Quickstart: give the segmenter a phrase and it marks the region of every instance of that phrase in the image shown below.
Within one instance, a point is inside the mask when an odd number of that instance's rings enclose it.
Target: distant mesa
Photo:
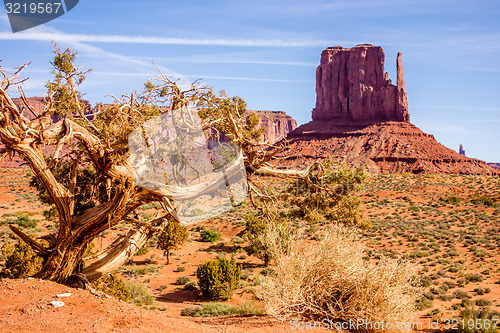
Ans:
[[[496,169],[500,170],[500,163],[487,163],[488,165]]]
[[[322,52],[320,64],[316,71],[316,105],[312,112],[312,121],[299,127],[287,135],[288,147],[280,155],[279,165],[284,167],[304,165],[309,162],[331,156],[338,162],[344,162],[352,166],[367,165],[371,172],[394,173],[410,172],[415,173],[495,174],[499,171],[492,168],[482,161],[466,157],[438,143],[432,135],[423,132],[417,127],[411,124],[404,78],[401,53],[398,53],[396,61],[397,81],[394,86],[384,69],[385,56],[382,47],[363,44],[352,48],[330,47]]]
[[[260,140],[272,144],[287,137],[288,133],[296,129],[297,127],[297,122],[283,111],[271,111],[249,110],[248,113],[253,112],[259,117],[260,125],[266,128]],[[12,160],[6,158],[0,162],[0,167],[9,168],[15,168],[24,167],[23,160],[16,154]],[[38,114],[42,113],[45,106],[45,99],[42,97],[29,97],[28,101],[36,113]],[[34,119],[34,114],[28,110],[20,98],[12,99],[23,115],[29,119]],[[85,110],[85,114],[89,115],[93,114],[94,110],[89,102],[85,100],[81,100]],[[48,147],[44,149],[44,153],[48,154],[53,153],[53,147]],[[52,115],[52,119],[55,123],[61,119],[55,115]],[[4,147],[2,143],[0,143],[0,150]]]
[[[272,144],[283,139],[287,137],[288,134],[297,128],[297,124],[295,120],[283,111],[265,111],[249,110],[249,112],[254,112],[258,117],[260,121],[260,126],[265,127],[266,129],[263,134],[261,141],[268,142]]]

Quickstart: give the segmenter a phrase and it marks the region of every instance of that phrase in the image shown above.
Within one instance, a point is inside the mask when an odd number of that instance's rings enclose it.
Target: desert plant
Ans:
[[[20,239],[14,246],[7,244],[4,245],[2,249],[3,254],[6,259],[4,267],[0,273],[0,277],[7,278],[20,278],[30,276],[36,273],[42,266],[42,258],[36,255],[36,253],[32,250],[30,246]]]
[[[215,231],[207,229],[200,232],[200,236],[201,240],[205,242],[209,242],[213,243],[220,239],[221,237],[221,235]]]
[[[276,253],[288,252],[291,241],[295,236],[292,231],[292,230],[287,224],[286,219],[276,214],[269,213],[248,214],[245,219],[246,223],[246,235],[251,245],[247,248],[247,252],[251,255],[254,255],[264,261],[265,266],[268,266]],[[278,246],[279,250],[274,247]]]
[[[224,303],[207,303],[200,307],[185,308],[181,310],[181,316],[206,317],[211,317],[229,315],[263,315],[264,311],[258,308],[255,304],[251,303],[245,303],[239,306],[234,306],[230,304]]]
[[[264,300],[267,313],[282,319],[298,316],[307,320],[355,321],[362,317],[368,322],[408,322],[412,317],[418,295],[417,290],[411,286],[412,280],[412,268],[407,263],[393,260],[383,259],[376,264],[367,263],[363,258],[363,247],[354,234],[340,227],[328,229],[322,240],[312,245],[297,243],[289,255],[277,256],[275,274],[261,277],[262,281],[259,296]]]
[[[481,196],[478,198],[470,200],[471,203],[475,205],[482,205],[490,207],[496,207],[497,205],[495,201],[491,198],[487,196]]]
[[[150,296],[147,286],[143,284],[140,284],[131,282],[127,284],[127,287],[130,293],[130,298],[134,303],[141,304],[145,304],[150,305],[154,303],[155,299],[151,294]]]
[[[355,195],[368,176],[363,166],[353,170],[344,164],[338,166],[334,163],[332,157],[322,161],[310,175],[308,179],[298,179],[290,183],[287,189],[288,194],[293,194],[291,201],[297,208],[292,209],[291,213],[296,216],[310,222],[328,221],[339,222],[346,225],[359,225],[363,227],[369,227],[369,223],[362,220],[361,212],[359,211],[360,199]],[[321,187],[311,186],[311,182],[324,185]]]
[[[440,197],[439,200],[448,203],[459,203],[463,201],[459,198],[455,196],[451,196],[449,197]]]
[[[110,274],[100,278],[92,283],[95,289],[103,292],[111,296],[124,301],[128,301],[131,296],[129,288],[125,284],[122,279],[115,274]]]
[[[167,260],[167,264],[171,263],[170,262],[170,254],[172,250],[176,249],[185,242],[188,236],[187,229],[174,220],[170,220],[167,224],[158,238],[157,245],[158,248],[163,250]]]
[[[20,215],[22,216],[18,216],[14,223],[18,224],[20,227],[27,228],[34,228],[37,226],[37,222],[33,220],[31,220],[28,216],[24,215]]]
[[[462,333],[491,333],[498,332],[498,323],[500,318],[500,314],[491,310],[487,308],[483,308],[477,309],[473,306],[468,306],[460,312],[460,316],[457,327],[457,332]]]
[[[175,284],[180,285],[185,285],[192,280],[188,279],[190,278],[185,276],[181,276],[177,278]]]
[[[221,258],[210,260],[202,264],[197,268],[196,275],[198,279],[198,285],[203,296],[214,300],[221,299],[229,299],[234,291],[238,287],[241,274],[241,265],[236,264],[234,257],[231,257],[231,259]]]

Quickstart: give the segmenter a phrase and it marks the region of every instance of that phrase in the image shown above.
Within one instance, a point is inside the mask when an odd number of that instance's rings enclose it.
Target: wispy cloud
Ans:
[[[54,40],[62,42],[97,43],[114,43],[137,44],[152,44],[175,45],[196,45],[219,46],[237,46],[260,47],[322,47],[332,43],[332,41],[318,40],[288,40],[274,39],[270,40],[264,39],[229,39],[207,38],[202,39],[192,38],[178,38],[160,37],[138,36],[116,35],[73,34],[68,34],[57,32],[35,31],[27,31],[29,32],[14,33],[0,32],[0,40],[32,40],[41,41]],[[337,43],[345,43],[342,40]]]
[[[194,58],[178,57],[155,57],[155,61],[183,62],[206,63],[224,63],[247,64],[270,65],[297,66],[300,67],[317,67],[318,63],[314,62],[298,61],[281,61],[249,59],[233,59],[229,58],[223,59],[212,59],[201,57]],[[140,59],[148,59],[145,57],[134,57]]]
[[[490,107],[485,107],[465,106],[436,106],[416,105],[412,105],[412,108],[429,109],[433,109],[437,110],[442,109],[453,110],[457,109],[458,110],[468,110],[475,111],[473,110],[482,111],[492,111],[496,112],[500,111],[500,108]]]
[[[233,80],[254,81],[272,82],[289,83],[311,83],[315,81],[307,80],[294,80],[282,79],[260,78],[245,77],[223,76],[214,76],[194,75],[186,75],[183,77],[192,78],[214,79]]]

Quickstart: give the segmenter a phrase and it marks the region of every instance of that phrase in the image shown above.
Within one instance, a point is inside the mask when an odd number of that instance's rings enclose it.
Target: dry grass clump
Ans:
[[[366,262],[363,258],[363,245],[356,239],[355,234],[339,226],[327,230],[322,240],[313,244],[296,243],[289,253],[276,256],[276,273],[263,279],[260,295],[265,302],[267,312],[283,320],[297,317],[307,320],[321,321],[326,319],[332,322],[355,322],[362,319],[367,323],[392,323],[392,329],[385,325],[374,325],[378,329],[368,326],[358,327],[357,331],[378,332],[402,330],[397,328],[398,323],[404,324],[412,321],[417,293],[411,285],[412,267],[407,263],[388,259],[384,259],[375,264]]]

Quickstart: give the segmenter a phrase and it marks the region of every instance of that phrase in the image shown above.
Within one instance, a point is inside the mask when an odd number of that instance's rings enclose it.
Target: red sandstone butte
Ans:
[[[371,172],[396,173],[404,172],[421,173],[487,174],[494,175],[500,172],[480,160],[465,157],[437,142],[434,136],[423,132],[410,122],[401,55],[399,52],[396,59],[397,77],[397,85],[393,85],[384,69],[384,53],[381,47],[364,44],[352,48],[330,47],[322,52],[320,64],[316,72],[316,106],[312,112],[312,121],[299,127],[287,135],[288,147],[280,154],[279,166],[304,166],[314,160],[331,156],[338,162],[344,162],[352,166],[366,165]]]
[[[343,48],[339,46],[328,48],[322,52],[320,64],[316,72],[316,91],[317,95],[316,106],[312,111],[312,120],[336,120],[357,122],[362,121],[402,121],[409,122],[408,103],[404,89],[405,84],[400,53],[397,59],[397,86],[393,85],[384,69],[384,62],[385,56],[382,48],[365,44],[350,48]]]
[[[260,141],[268,142],[272,144],[285,138],[286,138],[288,133],[291,132],[297,128],[297,124],[295,120],[283,111],[250,111],[255,113],[258,117],[260,121],[259,126],[266,128]]]

